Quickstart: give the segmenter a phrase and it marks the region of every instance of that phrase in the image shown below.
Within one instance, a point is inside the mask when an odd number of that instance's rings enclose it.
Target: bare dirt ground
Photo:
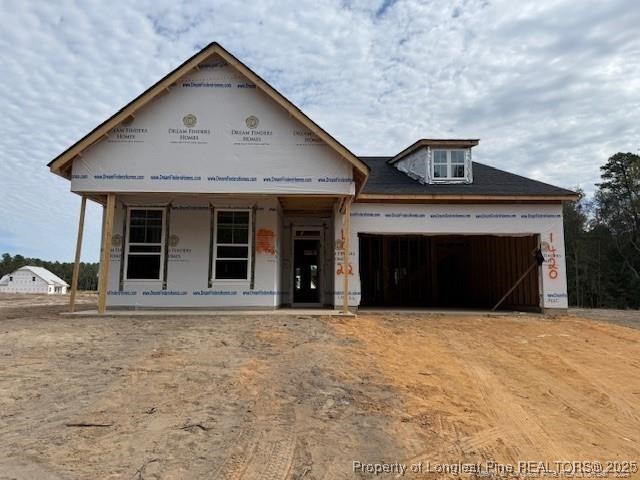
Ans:
[[[381,475],[354,471],[352,462],[412,465],[423,460],[431,465],[491,461],[517,465],[517,461],[640,461],[640,330],[574,317],[547,318],[540,316],[454,316],[403,314],[369,314],[355,318],[286,316],[82,317],[60,316],[66,297],[0,296],[0,479],[161,479],[324,480],[364,478],[397,478],[397,474]],[[406,472],[404,479],[440,478],[444,475]],[[94,297],[82,296],[88,308]]]

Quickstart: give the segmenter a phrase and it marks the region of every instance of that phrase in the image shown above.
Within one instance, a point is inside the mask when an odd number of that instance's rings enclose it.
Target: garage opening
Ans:
[[[409,235],[400,236],[359,234],[361,297],[361,306],[452,308],[473,308],[488,309],[494,306],[536,260],[534,255],[538,245],[537,235],[515,237],[484,235],[441,235],[437,236]],[[520,284],[503,302],[500,309],[539,310],[538,268],[533,268]]]

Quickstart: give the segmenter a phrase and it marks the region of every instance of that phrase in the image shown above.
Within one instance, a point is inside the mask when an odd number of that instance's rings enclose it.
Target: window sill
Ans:
[[[468,181],[464,178],[432,178],[430,183],[436,184],[440,183],[441,184],[462,183],[473,183],[469,181]]]
[[[161,283],[164,281],[161,279],[125,279],[127,278],[123,279],[123,282],[130,283],[152,283],[154,282]]]
[[[250,283],[251,282],[247,279],[212,279],[211,282],[212,285],[249,285]]]

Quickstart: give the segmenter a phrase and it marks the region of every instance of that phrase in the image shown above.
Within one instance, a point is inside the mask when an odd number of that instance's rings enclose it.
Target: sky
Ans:
[[[535,1],[294,0],[239,2],[156,0],[120,1],[0,0],[0,251],[65,262],[73,259],[80,199],[69,191],[69,182],[48,172],[47,163],[171,70],[212,41],[218,41],[357,155],[393,155],[420,138],[480,138],[480,145],[474,149],[474,160],[563,187],[579,187],[592,194],[599,179],[599,168],[614,152],[640,152],[640,4],[637,0],[577,1]],[[98,261],[101,207],[89,202],[82,260]]]

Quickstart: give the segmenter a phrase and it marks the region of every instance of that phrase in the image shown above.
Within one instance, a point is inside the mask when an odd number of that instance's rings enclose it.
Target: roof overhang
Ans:
[[[353,172],[356,185],[356,195],[361,191],[368,176],[369,167],[348,149],[318,125],[291,102],[243,63],[215,41],[190,58],[113,115],[55,158],[48,164],[50,171],[66,179],[71,179],[71,166],[74,159],[94,144],[107,136],[112,129],[135,116],[138,111],[159,96],[168,93],[171,87],[183,77],[192,71],[197,70],[199,65],[208,58],[216,54],[253,82],[261,90],[288,112],[291,116],[300,122],[353,166]]]
[[[435,148],[470,148],[479,144],[479,139],[420,139],[408,147],[403,150],[395,156],[388,160],[388,164],[393,164],[408,155],[422,148],[428,147]]]

